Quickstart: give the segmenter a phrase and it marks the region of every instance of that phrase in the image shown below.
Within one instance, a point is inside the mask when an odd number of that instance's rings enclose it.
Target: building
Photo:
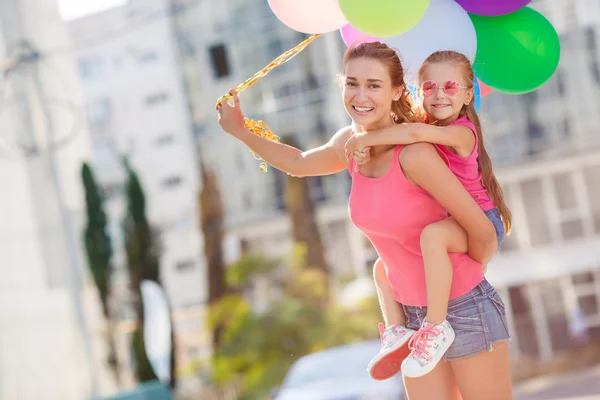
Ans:
[[[85,100],[86,119],[90,130],[91,164],[105,196],[111,236],[115,250],[114,262],[116,266],[114,301],[121,322],[133,319],[132,310],[127,305],[129,277],[127,272],[122,222],[126,211],[125,189],[126,177],[121,157],[126,157],[139,176],[147,198],[147,218],[158,233],[161,246],[160,264],[162,281],[174,313],[187,315],[204,303],[206,294],[204,259],[202,253],[202,237],[199,231],[198,197],[199,189],[198,167],[187,105],[185,100],[176,40],[173,31],[170,3],[161,0],[145,1],[132,0],[121,6],[70,21],[69,25],[74,44],[79,74]],[[178,362],[186,363],[188,358],[202,355],[199,315],[194,314],[195,322],[176,323],[175,329],[178,336]],[[123,350],[127,349],[128,340],[123,340]]]
[[[81,162],[89,156],[89,143],[86,129],[80,122],[81,92],[76,78],[70,40],[55,3],[35,0],[1,0],[0,5],[0,57],[3,76],[0,112],[1,150],[0,166],[4,187],[0,207],[0,253],[3,257],[0,290],[0,351],[3,360],[0,369],[0,399],[81,399],[110,392],[114,387],[101,354],[103,343],[102,320],[98,296],[87,276],[80,239],[85,215],[85,207],[80,176]]]

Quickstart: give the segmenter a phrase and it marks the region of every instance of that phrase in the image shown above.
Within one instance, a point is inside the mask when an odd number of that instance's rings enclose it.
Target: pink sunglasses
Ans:
[[[449,80],[444,83],[444,85],[442,88],[445,94],[449,96],[453,96],[457,94],[461,88],[469,88],[466,86],[461,86],[457,81]],[[437,94],[439,89],[436,82],[431,80],[427,80],[421,85],[421,89],[424,95],[428,97]]]

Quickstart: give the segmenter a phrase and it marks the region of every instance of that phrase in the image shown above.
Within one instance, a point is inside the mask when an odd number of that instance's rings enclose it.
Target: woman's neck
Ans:
[[[396,124],[392,118],[390,116],[389,120],[387,119],[381,120],[369,125],[359,125],[355,123],[353,123],[353,129],[357,132],[367,132],[392,126]]]

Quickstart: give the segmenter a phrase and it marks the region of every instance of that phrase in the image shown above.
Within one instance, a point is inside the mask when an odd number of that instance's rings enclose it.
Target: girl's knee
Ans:
[[[438,249],[441,247],[447,247],[448,243],[447,238],[447,228],[439,224],[434,224],[429,225],[424,228],[421,234],[420,241],[421,248],[424,249],[434,247]]]

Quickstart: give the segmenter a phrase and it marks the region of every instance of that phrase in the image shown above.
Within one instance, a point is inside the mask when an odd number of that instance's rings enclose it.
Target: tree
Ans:
[[[137,173],[131,168],[128,162],[124,160],[125,167],[128,175],[126,187],[127,203],[127,214],[123,224],[124,228],[128,268],[130,274],[133,303],[137,321],[137,328],[132,337],[132,348],[135,355],[137,376],[140,381],[156,380],[156,376],[153,371],[147,357],[144,347],[144,330],[143,325],[144,317],[140,285],[143,280],[151,280],[161,285],[159,260],[160,250],[156,232],[151,227],[146,217],[146,204],[144,192]],[[174,335],[172,326],[171,337],[172,341],[171,358],[171,386],[175,387],[175,350]]]
[[[309,179],[289,176],[286,189],[285,200],[285,205],[286,211],[291,220],[293,237],[296,243],[305,243],[307,250],[307,263],[312,267],[321,269],[324,273],[327,280],[330,272],[325,257],[325,253],[316,219],[315,208],[311,195],[309,183]],[[283,140],[287,144],[297,148],[295,141],[292,137],[287,137]]]
[[[243,257],[228,269],[226,278],[230,292],[210,308],[210,323],[223,325],[222,343],[214,350],[212,382],[221,387],[238,386],[240,400],[266,398],[271,388],[279,384],[292,363],[303,355],[330,347],[377,336],[378,308],[376,299],[366,300],[358,310],[347,310],[330,303],[323,306],[323,299],[327,297],[327,278],[324,272],[307,264],[307,250],[305,245],[300,244],[295,247],[288,268],[280,268],[281,262],[250,254]],[[268,309],[257,313],[244,294],[252,289],[253,283],[258,279],[268,279],[271,284],[272,300]]]
[[[100,298],[103,314],[107,322],[107,335],[108,354],[107,361],[114,374],[117,385],[120,385],[119,367],[112,327],[112,321],[109,303],[109,298],[111,290],[111,274],[113,269],[111,264],[112,252],[111,240],[107,232],[107,217],[103,207],[103,200],[91,169],[89,165],[84,162],[80,171],[85,192],[87,220],[84,235],[84,239],[88,265]]]
[[[225,282],[225,268],[223,256],[224,218],[224,214],[219,186],[216,174],[202,163],[200,165],[202,181],[202,187],[199,197],[201,216],[201,224],[204,240],[204,253],[207,261],[208,279],[208,304],[212,304],[224,296],[226,291]],[[212,341],[214,346],[219,345],[220,327],[216,325],[212,332]]]

